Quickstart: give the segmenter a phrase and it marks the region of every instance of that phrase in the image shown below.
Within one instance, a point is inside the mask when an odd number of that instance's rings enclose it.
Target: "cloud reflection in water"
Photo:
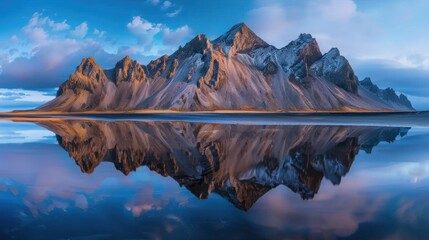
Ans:
[[[175,123],[110,122],[69,120],[37,123],[57,134],[59,145],[37,140],[21,144],[11,143],[0,145],[0,198],[7,209],[0,220],[1,224],[15,218],[18,225],[2,229],[4,236],[23,236],[24,232],[42,233],[40,229],[24,223],[41,224],[50,230],[56,224],[72,221],[63,231],[70,236],[88,236],[76,222],[84,217],[100,223],[94,229],[102,229],[101,225],[109,225],[103,236],[154,237],[179,236],[177,232],[186,232],[181,238],[197,238],[203,236],[197,228],[227,236],[274,238],[282,236],[307,236],[314,239],[322,234],[329,237],[367,237],[365,227],[392,223],[397,230],[388,228],[378,233],[385,237],[418,235],[426,233],[419,222],[429,219],[423,215],[429,209],[423,192],[429,188],[426,176],[427,152],[422,146],[429,138],[427,131],[412,131],[403,137],[408,129],[371,127],[273,126],[252,126]],[[113,226],[115,220],[128,223],[127,227]],[[65,235],[44,232],[46,239]],[[404,146],[417,146],[410,152],[404,151]],[[405,229],[414,225],[414,233]],[[402,149],[402,154],[394,154],[396,149]],[[113,134],[105,139],[102,134]],[[397,139],[393,144],[383,143]],[[75,159],[70,159],[64,149]],[[414,178],[420,179],[412,184]],[[313,198],[306,201],[301,198]]]

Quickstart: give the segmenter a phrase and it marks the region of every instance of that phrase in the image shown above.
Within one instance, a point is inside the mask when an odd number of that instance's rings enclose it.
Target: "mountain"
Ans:
[[[381,89],[376,85],[372,83],[371,79],[367,77],[364,80],[360,81],[360,85],[375,94],[380,98],[388,102],[392,105],[396,105],[397,107],[404,106],[408,107],[409,109],[413,109],[411,102],[409,101],[405,95],[401,94],[398,96],[392,88]]]
[[[382,141],[393,142],[399,135],[404,136],[409,128],[358,126],[354,127],[340,126],[276,126],[196,123],[173,121],[164,122],[150,121],[110,121],[66,119],[35,120],[40,125],[55,133],[59,144],[65,149],[84,173],[92,174],[101,162],[111,162],[116,169],[127,175],[141,166],[145,166],[163,176],[170,177],[186,188],[201,200],[213,193],[220,195],[240,209],[247,210],[261,197],[273,188],[283,185],[300,195],[304,199],[312,199],[317,192],[324,178],[336,185],[341,183],[341,178],[348,173],[360,149],[368,153]]]
[[[230,110],[311,111],[398,111],[414,110],[405,95],[397,96],[393,89],[386,92],[375,92],[368,88],[365,80],[360,83],[346,58],[341,55],[338,49],[334,48],[322,55],[316,40],[309,34],[301,34],[297,39],[280,49],[270,45],[260,38],[250,29],[244,23],[236,25],[223,35],[212,41],[201,33],[170,56],[165,55],[143,66],[127,57],[118,62],[114,68],[106,70],[97,64],[92,57],[84,59],[67,81],[60,86],[55,99],[37,109],[45,111],[73,111],[134,110],[147,109],[193,111]]]

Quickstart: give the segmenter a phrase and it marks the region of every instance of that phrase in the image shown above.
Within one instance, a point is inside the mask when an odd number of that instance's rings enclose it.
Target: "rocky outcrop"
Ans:
[[[108,80],[101,66],[98,65],[92,57],[84,58],[81,63],[76,69],[74,73],[70,75],[69,80],[63,83],[59,88],[57,92],[57,97],[63,95],[69,91],[73,91],[76,95],[81,91],[86,91],[92,93],[94,93],[99,86]]]
[[[357,93],[359,84],[358,79],[355,75],[353,70],[346,58],[342,56],[337,48],[333,48],[321,58],[321,60],[311,66],[311,70],[315,76],[321,77],[343,89],[349,92]]]
[[[136,61],[131,60],[131,58],[127,56],[125,58],[118,62],[113,70],[114,74],[110,77],[111,80],[117,84],[121,82],[125,82],[144,81],[146,78],[146,73],[142,66]]]
[[[310,74],[309,69],[312,64],[319,60],[322,56],[317,41],[309,34],[300,34],[297,40],[293,41],[279,51],[279,60],[284,70],[288,71],[294,75],[298,79],[307,79]]]
[[[155,122],[109,121],[67,119],[69,120],[45,120],[38,124],[54,132],[60,145],[65,149],[84,173],[92,173],[101,162],[112,162],[116,169],[127,175],[141,166],[145,166],[163,176],[169,176],[193,193],[197,198],[204,199],[213,193],[217,193],[240,209],[247,210],[265,193],[280,185],[285,185],[304,199],[312,199],[317,193],[324,178],[335,184],[340,184],[341,180],[349,171],[360,148],[368,152],[381,141],[393,142],[398,135],[404,136],[409,128],[381,127],[311,126],[269,126],[214,124],[179,122]]]
[[[378,97],[388,102],[402,106],[405,106],[411,110],[414,110],[411,103],[405,95],[401,94],[397,95],[395,91],[392,88],[380,89],[376,84],[372,83],[371,79],[367,77],[366,78],[360,81],[360,85],[365,88]]]
[[[167,68],[167,60],[170,58],[166,55],[163,55],[163,56],[157,59],[150,62],[147,67],[149,72],[149,76],[153,79],[157,79]]]
[[[414,110],[405,96],[396,96],[392,89],[375,93],[360,84],[352,68],[346,58],[340,55],[339,50],[334,48],[322,56],[317,41],[309,34],[300,34],[298,38],[280,49],[266,43],[244,24],[236,25],[217,39],[210,41],[204,34],[200,34],[169,56],[165,55],[151,62],[145,66],[127,57],[118,62],[114,68],[105,70],[98,66],[92,58],[84,59],[81,64],[65,83],[60,86],[56,99],[37,109],[45,111],[71,111],[138,110],[143,109],[197,111],[229,110],[288,111],[393,111]]]

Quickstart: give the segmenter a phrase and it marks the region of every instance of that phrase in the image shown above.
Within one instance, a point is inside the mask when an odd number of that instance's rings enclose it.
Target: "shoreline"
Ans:
[[[165,110],[143,110],[121,111],[92,111],[72,112],[50,111],[16,110],[9,112],[0,112],[0,117],[27,116],[88,116],[119,115],[150,115],[155,114],[194,115],[204,115],[217,114],[234,115],[249,114],[262,115],[266,114],[285,115],[333,115],[351,115],[358,114],[356,115],[375,114],[403,114],[414,113],[429,112],[429,111],[393,111],[389,110],[371,111],[364,110],[342,111],[271,111],[245,110],[225,110],[203,111],[187,111]]]
[[[91,121],[117,121],[160,122],[187,122],[217,124],[269,125],[308,125],[337,126],[366,126],[405,127],[420,127],[429,128],[429,111],[413,112],[391,112],[321,112],[284,112],[252,111],[232,111],[188,112],[164,111],[145,111],[143,112],[77,112],[71,113],[55,112],[30,112],[0,113],[0,121],[27,122],[60,121],[76,120]]]

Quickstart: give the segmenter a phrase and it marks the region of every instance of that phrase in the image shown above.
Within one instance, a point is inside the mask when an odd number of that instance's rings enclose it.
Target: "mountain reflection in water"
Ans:
[[[282,184],[298,194],[304,199],[312,199],[318,191],[324,177],[336,185],[340,184],[341,180],[349,171],[360,148],[368,153],[382,141],[393,142],[397,136],[404,136],[410,128],[361,126],[357,127],[337,126],[273,126],[217,124],[178,122],[102,121],[97,120],[59,119],[55,120],[44,120],[36,123],[55,133],[59,144],[67,151],[84,173],[91,174],[102,161],[113,162],[116,169],[127,175],[141,166],[145,166],[163,176],[169,176],[186,188],[200,199],[204,199],[214,192],[226,199],[239,209],[248,210],[261,197],[270,190]]]

